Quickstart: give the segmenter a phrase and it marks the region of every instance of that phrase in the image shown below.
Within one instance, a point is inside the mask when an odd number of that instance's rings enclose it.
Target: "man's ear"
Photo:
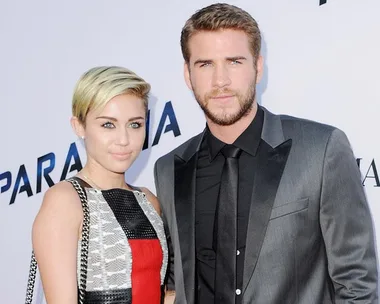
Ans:
[[[184,65],[184,76],[186,84],[190,90],[193,90],[190,77],[190,70],[189,63],[185,62]]]
[[[264,59],[262,55],[260,55],[257,60],[256,67],[257,75],[256,80],[256,84],[260,82],[262,78],[264,71]]]

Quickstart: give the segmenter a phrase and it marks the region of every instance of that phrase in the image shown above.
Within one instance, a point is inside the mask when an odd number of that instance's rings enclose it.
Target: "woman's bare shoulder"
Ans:
[[[70,182],[65,181],[61,181],[50,188],[45,192],[41,206],[34,223],[34,229],[37,226],[43,226],[47,224],[52,224],[52,220],[65,221],[75,221],[80,224],[83,216],[82,209],[79,197],[76,191]]]
[[[155,209],[160,216],[161,214],[160,205],[158,200],[157,198],[148,188],[144,187],[140,187],[141,191],[145,194],[148,200],[152,205]]]

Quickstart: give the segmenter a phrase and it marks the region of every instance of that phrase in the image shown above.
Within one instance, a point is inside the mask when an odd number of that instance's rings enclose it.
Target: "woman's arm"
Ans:
[[[164,304],[174,304],[175,298],[175,291],[173,290],[167,290],[166,292],[165,290]]]
[[[77,304],[77,248],[83,216],[80,200],[75,190],[69,182],[61,182],[51,188],[45,193],[42,205],[33,225],[32,237],[33,241],[33,247],[40,273],[47,303],[50,304]]]
[[[160,216],[162,215],[161,213],[160,206],[159,202],[156,196],[148,189],[144,187],[141,187],[141,189],[145,194],[148,200],[155,209]]]

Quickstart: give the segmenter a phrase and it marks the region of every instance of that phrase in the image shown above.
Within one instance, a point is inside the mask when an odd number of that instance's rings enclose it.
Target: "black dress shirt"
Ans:
[[[196,253],[197,284],[198,288],[196,297],[199,304],[214,304],[215,254],[212,246],[213,242],[213,237],[214,221],[222,171],[224,163],[224,157],[219,152],[225,144],[221,141],[211,134],[210,130],[207,128],[198,156],[196,180],[196,209],[195,213]],[[257,159],[256,155],[261,139],[261,134],[264,117],[263,111],[259,106],[257,113],[253,121],[241,135],[235,140],[234,145],[242,149],[242,153],[239,159],[239,174],[237,222],[237,266],[236,273],[237,291],[236,304],[241,302],[239,295],[242,286],[246,240],[248,221],[254,179],[254,175]]]

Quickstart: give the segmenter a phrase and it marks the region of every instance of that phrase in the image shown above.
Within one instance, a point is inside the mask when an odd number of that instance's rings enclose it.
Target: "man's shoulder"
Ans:
[[[285,134],[295,134],[293,133],[302,134],[308,136],[313,134],[317,135],[318,134],[323,137],[323,135],[329,137],[333,132],[333,131],[339,129],[332,125],[324,123],[309,119],[288,115],[284,114],[280,114],[279,117]]]
[[[314,120],[298,117],[284,114],[281,114],[277,116],[279,116],[282,122],[282,125],[288,127],[306,127],[321,130],[321,131],[332,132],[336,127],[332,125],[324,123]]]
[[[322,148],[333,138],[337,137],[342,138],[346,138],[346,134],[336,126],[314,120],[281,113],[275,114],[265,108],[266,116],[268,126],[280,126],[285,140],[292,139],[294,144],[300,143],[309,145],[311,144],[316,147],[319,146]]]
[[[324,123],[309,119],[302,118],[284,114],[279,114],[278,116],[281,122],[282,129],[285,139],[292,139],[294,145],[300,144],[303,146],[307,145],[315,149],[321,148],[323,152],[328,144],[335,146],[336,143],[349,143],[349,139],[345,132],[336,126]]]

